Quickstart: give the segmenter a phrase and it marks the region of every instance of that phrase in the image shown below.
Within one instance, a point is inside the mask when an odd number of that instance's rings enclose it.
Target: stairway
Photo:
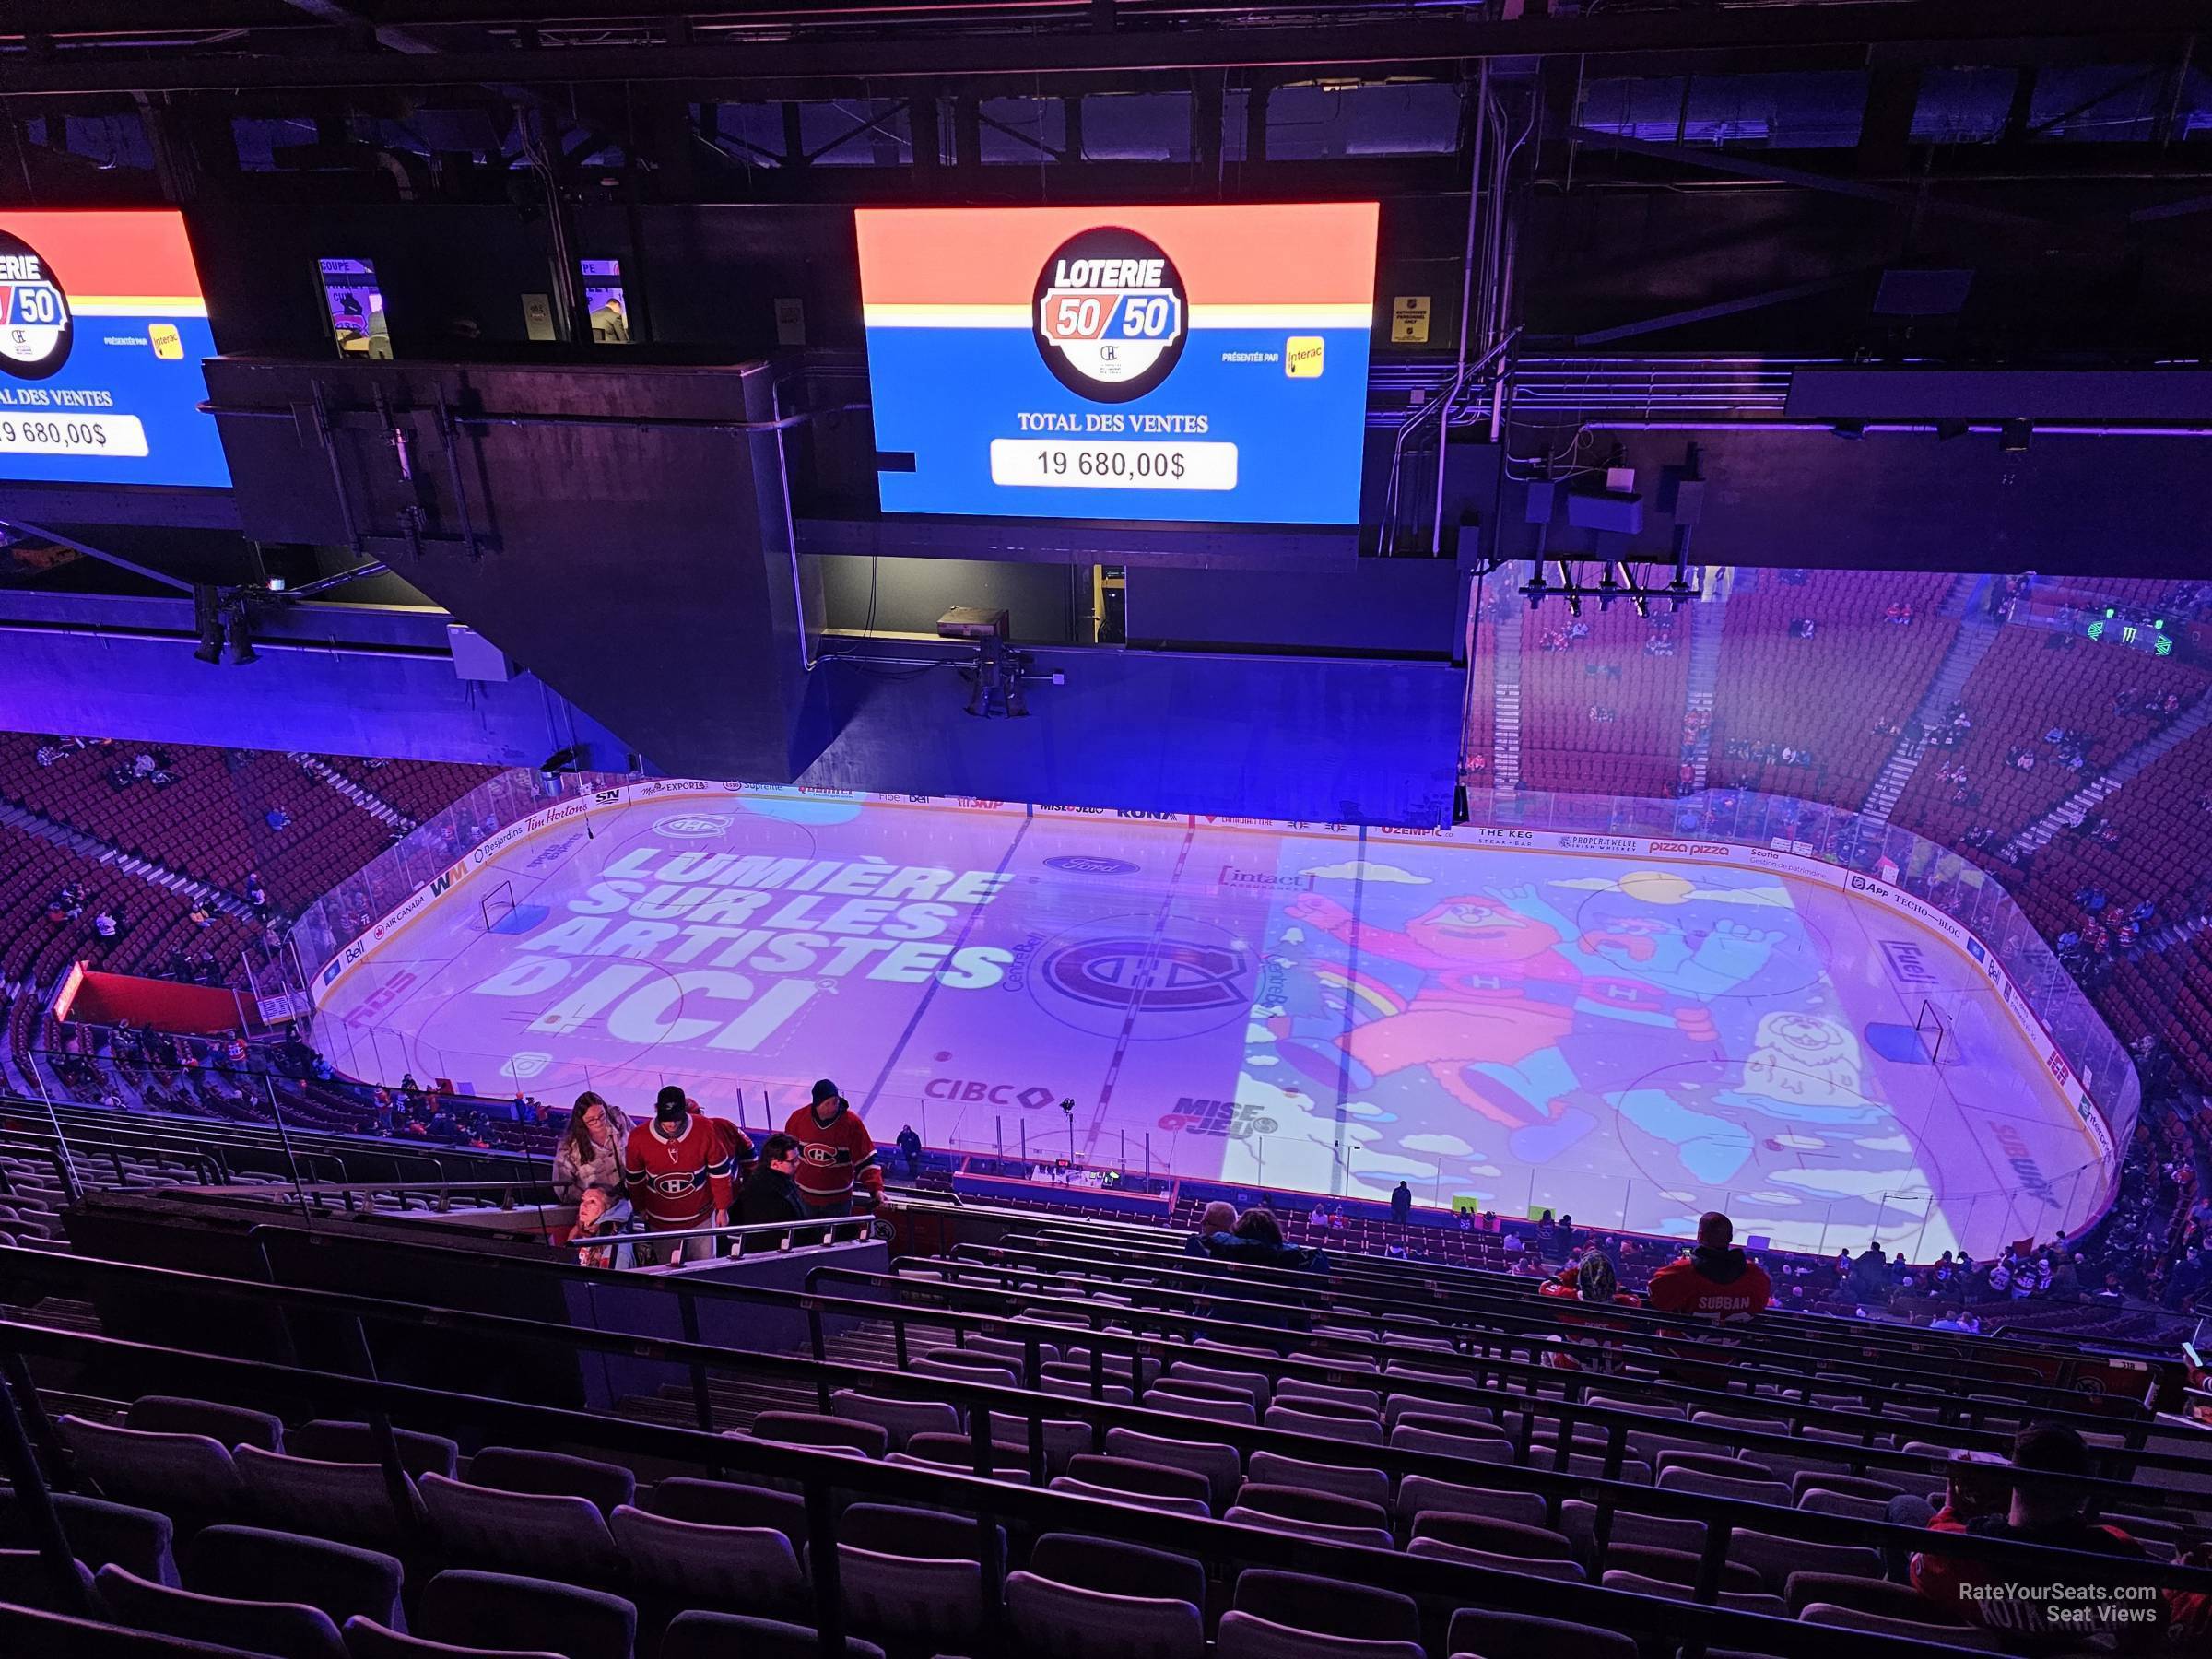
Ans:
[[[1504,604],[1491,629],[1494,667],[1492,758],[1492,787],[1500,793],[1516,793],[1521,785],[1521,665],[1523,635],[1526,608],[1519,604]]]
[[[1691,636],[1688,664],[1682,759],[1689,770],[1689,791],[1694,794],[1707,788],[1713,706],[1721,652],[1725,597],[1718,594],[1711,601],[1700,601],[1688,607]]]
[[[109,867],[195,900],[212,910],[243,920],[254,920],[254,911],[242,898],[150,860],[124,853],[112,845],[28,808],[12,804],[0,804],[0,822],[81,854]]]
[[[418,826],[417,821],[317,756],[306,752],[291,751],[286,756],[308,773],[343,795],[375,819],[403,832],[411,831]]]
[[[2074,792],[2006,843],[2000,855],[2010,858],[2042,848],[2062,830],[2077,826],[2102,801],[2180,744],[2212,724],[2212,698],[2202,698],[2159,731],[2117,758],[2115,762],[2081,789]]]
[[[1938,607],[1938,614],[1959,621],[1959,629],[1941,664],[1863,804],[1862,814],[1873,829],[1884,826],[1928,746],[1927,732],[1944,726],[1967,681],[1994,643],[2001,626],[1976,598],[1988,577],[1963,574]]]

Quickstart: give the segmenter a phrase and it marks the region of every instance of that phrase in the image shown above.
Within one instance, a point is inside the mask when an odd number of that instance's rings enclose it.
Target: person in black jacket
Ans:
[[[1330,1272],[1330,1264],[1324,1251],[1303,1249],[1285,1241],[1277,1218],[1267,1208],[1255,1206],[1241,1213],[1231,1230],[1205,1233],[1200,1241],[1205,1255],[1230,1265]],[[1284,1286],[1254,1286],[1251,1296],[1209,1312],[1209,1316],[1296,1331],[1309,1329],[1309,1321],[1298,1300],[1302,1292],[1286,1298]]]
[[[744,1224],[805,1220],[810,1218],[798,1195],[792,1175],[798,1150],[798,1141],[789,1135],[778,1133],[768,1135],[761,1147],[759,1159],[740,1190],[737,1218]]]

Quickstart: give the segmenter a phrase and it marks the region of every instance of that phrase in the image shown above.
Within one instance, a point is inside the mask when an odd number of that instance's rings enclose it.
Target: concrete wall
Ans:
[[[1114,808],[1433,826],[1449,820],[1466,675],[1447,664],[1127,652],[1106,649],[1036,649],[1027,720],[979,719],[964,713],[968,688],[950,668],[892,667],[864,653],[824,662],[809,689],[837,724],[838,735],[800,781],[811,785],[1011,799]],[[887,645],[871,654],[919,662],[938,653],[911,645]]]
[[[581,742],[593,767],[624,770],[629,751],[618,738],[527,674],[503,683],[461,681],[445,652],[445,617],[432,612],[362,612],[353,607],[304,607],[265,629],[253,665],[212,666],[195,659],[191,602],[0,592],[0,729],[164,742],[534,766],[556,749]]]

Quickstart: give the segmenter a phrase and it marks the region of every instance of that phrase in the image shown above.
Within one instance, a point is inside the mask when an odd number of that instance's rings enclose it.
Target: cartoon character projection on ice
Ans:
[[[1579,1080],[1559,1046],[1583,1016],[1677,1033],[1691,1043],[1711,1043],[1717,1034],[1701,999],[1738,986],[1759,970],[1779,935],[1724,921],[1693,947],[1680,927],[1663,919],[1638,914],[1584,935],[1531,885],[1443,899],[1396,931],[1359,921],[1340,903],[1321,894],[1303,894],[1288,908],[1288,916],[1356,946],[1359,952],[1423,971],[1410,999],[1363,982],[1368,1002],[1388,1011],[1334,1038],[1356,1088],[1408,1069],[1426,1069],[1455,1100],[1512,1132],[1512,1152],[1524,1161],[1544,1162],[1594,1127],[1593,1115],[1565,1104]]]
[[[1623,1119],[1674,1147],[1685,1171],[1700,1182],[1718,1183],[1736,1176],[1771,1124],[1818,1125],[1829,1131],[1829,1142],[1855,1147],[1863,1137],[1852,1131],[1871,1129],[1885,1137],[1893,1133],[1888,1112],[1862,1095],[1861,1047],[1849,1027],[1823,1015],[1772,1011],[1762,1017],[1738,1081],[1704,1103],[1729,1115],[1687,1106],[1661,1088],[1641,1088],[1612,1097]]]

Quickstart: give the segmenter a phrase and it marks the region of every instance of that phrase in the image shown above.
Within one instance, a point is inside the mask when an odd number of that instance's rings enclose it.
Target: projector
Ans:
[[[1009,612],[1004,608],[993,610],[968,606],[956,606],[947,611],[937,621],[936,630],[939,637],[953,640],[990,641],[1006,639],[1009,629]]]

